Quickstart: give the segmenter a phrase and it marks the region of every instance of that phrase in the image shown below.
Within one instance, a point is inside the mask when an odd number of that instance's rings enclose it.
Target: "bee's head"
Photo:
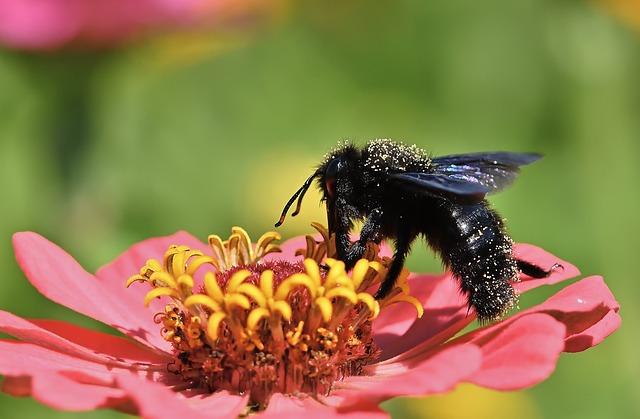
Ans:
[[[357,158],[358,152],[354,145],[348,144],[339,147],[328,154],[320,165],[316,170],[293,195],[285,205],[279,220],[275,225],[277,227],[283,223],[287,212],[297,198],[296,210],[290,215],[296,216],[300,210],[303,198],[315,178],[316,179],[323,194],[322,200],[327,202],[327,207],[329,222],[329,227],[331,231],[331,213],[333,213],[334,200],[336,191],[336,180],[340,178],[348,169],[351,160]]]
[[[336,181],[346,175],[359,157],[359,151],[351,144],[347,144],[340,147],[327,155],[322,164],[317,168],[318,178],[318,184],[323,193],[323,200],[330,201],[334,198],[336,190]]]
[[[318,169],[319,173],[318,180],[319,186],[323,193],[323,201],[327,201],[333,199],[335,195],[335,190],[336,180],[340,174],[340,173],[344,171],[346,167],[346,162],[342,156],[337,156],[326,162]]]

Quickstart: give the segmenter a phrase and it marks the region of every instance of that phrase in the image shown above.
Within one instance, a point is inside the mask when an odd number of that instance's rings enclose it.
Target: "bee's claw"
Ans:
[[[549,270],[548,269],[549,274],[558,269],[564,271],[565,269],[563,265],[558,263],[554,263]]]

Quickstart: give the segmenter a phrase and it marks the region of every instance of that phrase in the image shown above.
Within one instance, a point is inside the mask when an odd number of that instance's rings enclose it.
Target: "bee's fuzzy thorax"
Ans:
[[[363,164],[365,169],[375,172],[396,172],[417,171],[421,172],[430,170],[431,164],[431,160],[428,154],[422,149],[415,145],[407,145],[388,139],[376,139],[367,143],[364,149],[363,156]]]

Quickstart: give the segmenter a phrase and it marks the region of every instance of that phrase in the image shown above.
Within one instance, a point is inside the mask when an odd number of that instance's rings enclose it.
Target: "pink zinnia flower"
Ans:
[[[208,246],[185,232],[140,242],[92,275],[60,248],[34,232],[16,233],[14,243],[17,260],[30,282],[46,297],[117,329],[127,337],[112,336],[55,320],[28,320],[0,311],[0,330],[18,340],[0,340],[0,373],[4,375],[3,391],[18,396],[30,396],[53,408],[78,411],[109,407],[151,418],[195,418],[232,417],[251,412],[263,417],[387,416],[378,406],[381,401],[398,396],[444,393],[463,381],[498,390],[517,390],[535,385],[550,376],[562,352],[579,352],[599,343],[620,326],[617,303],[601,277],[589,277],[569,285],[543,303],[501,321],[456,337],[475,318],[451,275],[421,275],[404,272],[395,291],[386,300],[374,301],[368,291],[384,273],[389,249],[372,247],[351,273],[345,273],[343,264],[325,257],[333,251],[331,240],[316,240],[311,237],[291,239],[278,248],[275,233],[266,233],[254,246],[244,231],[236,227],[228,241],[210,235]],[[542,281],[524,277],[514,285],[520,293],[579,275],[577,268],[532,245],[516,245],[517,256],[545,267],[559,262],[565,267]],[[319,269],[319,262],[328,265],[328,270]]]
[[[71,45],[76,46],[102,47],[116,45],[152,32],[164,30],[178,29],[207,24],[213,21],[219,22],[225,18],[245,18],[252,13],[269,7],[270,0],[72,0],[0,0],[0,43],[12,48],[30,50],[52,50]]]

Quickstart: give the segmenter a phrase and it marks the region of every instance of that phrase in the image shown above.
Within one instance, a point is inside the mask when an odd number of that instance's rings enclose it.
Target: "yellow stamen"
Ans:
[[[148,259],[145,264],[140,270],[140,275],[147,277],[151,275],[151,273],[159,271],[163,270],[162,269],[162,265],[157,260],[153,259]]]
[[[194,286],[195,286],[193,278],[189,275],[187,274],[183,274],[178,277],[178,279],[177,284],[179,289],[185,294],[191,294],[191,292]]]
[[[327,275],[326,282],[330,283],[335,280],[335,278],[340,276],[345,273],[345,266],[344,262],[329,258],[324,262],[331,268]]]
[[[186,270],[186,274],[193,276],[198,269],[202,266],[206,264],[211,264],[213,267],[218,268],[217,260],[209,256],[198,256],[193,258]]]
[[[325,297],[328,299],[336,298],[337,297],[341,297],[347,300],[354,305],[358,303],[358,298],[355,292],[351,290],[346,287],[338,287],[330,290],[325,293]]]
[[[266,307],[267,303],[266,297],[260,288],[252,284],[244,283],[236,287],[236,292],[247,296],[252,298],[260,307]]]
[[[209,318],[207,326],[207,334],[212,341],[215,341],[218,337],[219,330],[221,322],[226,318],[226,314],[222,312],[217,312],[212,314]]]
[[[155,288],[146,294],[144,300],[144,307],[148,307],[152,300],[161,296],[169,296],[174,298],[178,298],[179,296],[176,290],[171,288],[165,287],[161,287],[159,288]]]
[[[333,313],[333,306],[331,302],[328,298],[324,297],[319,297],[314,300],[314,305],[318,308],[322,316],[323,321],[328,322],[330,321]]]
[[[304,274],[295,274],[290,277],[282,282],[278,287],[275,295],[275,299],[282,300],[286,298],[290,293],[293,289],[299,286],[303,286],[307,288],[311,294],[312,298],[315,296],[316,289],[316,285],[312,279],[308,275]]]
[[[343,287],[353,291],[355,290],[354,281],[344,273],[340,276],[335,278],[331,284],[328,279],[323,286],[326,288]]]
[[[217,281],[215,274],[211,272],[207,272],[204,277],[205,289],[206,293],[216,302],[222,302],[224,299],[224,295]]]
[[[214,252],[216,259],[221,264],[226,268],[227,267],[227,263],[229,259],[229,255],[228,251],[221,238],[217,235],[208,235],[208,241],[210,246]]]
[[[274,276],[273,271],[269,270],[265,270],[260,277],[260,288],[262,292],[266,298],[273,298],[273,280]]]
[[[245,230],[239,227],[233,227],[232,232],[228,239],[224,242],[218,235],[209,235],[208,240],[209,244],[213,251],[216,262],[216,267],[221,271],[227,270],[235,266],[255,263],[267,254],[280,251],[280,248],[272,242],[280,239],[280,235],[275,232],[269,232],[262,235],[255,246],[251,244],[251,239]]]
[[[321,286],[322,281],[318,264],[313,260],[308,258],[304,260],[305,267],[307,274],[307,276],[314,282],[315,286]]]
[[[301,338],[304,325],[304,321],[299,321],[298,325],[297,326],[293,332],[287,332],[286,337],[287,340],[290,345],[295,346],[300,342],[300,338]]]
[[[247,329],[252,330],[256,330],[261,320],[269,317],[270,313],[266,308],[259,307],[252,310],[249,314],[247,318]]]
[[[227,294],[224,298],[224,303],[228,311],[236,307],[241,309],[248,310],[251,306],[249,299],[243,295],[239,294]]]
[[[355,265],[351,275],[353,283],[355,289],[359,289],[360,284],[362,283],[372,263],[376,262],[369,262],[364,259],[360,259]]]
[[[226,293],[232,292],[236,292],[237,287],[241,284],[248,278],[251,276],[251,272],[247,270],[241,270],[234,273],[229,280],[226,287]]]
[[[378,316],[380,309],[379,303],[368,293],[363,292],[357,294],[358,301],[364,303],[367,307],[371,314],[370,318],[374,318]]]
[[[285,301],[281,300],[282,301],[274,301],[271,308],[270,308],[272,312],[276,312],[280,314],[284,320],[289,321],[291,320],[292,314],[292,309],[290,305]]]
[[[261,351],[265,349],[264,345],[260,339],[257,334],[252,331],[248,331],[248,337],[251,342],[251,344],[246,345],[245,348],[249,351],[253,350],[252,345],[256,347],[256,348]]]
[[[236,236],[239,238],[238,243],[240,246],[240,254],[242,255],[241,264],[246,264],[253,260],[255,256],[251,240],[247,232],[243,229],[236,226],[232,228],[232,236]]]
[[[221,305],[210,297],[206,295],[200,294],[192,295],[185,299],[184,304],[186,308],[191,308],[197,305],[202,306],[207,308],[213,312],[217,312],[222,310]]]
[[[402,302],[406,302],[412,304],[416,309],[418,318],[422,317],[424,313],[424,308],[420,301],[414,297],[410,295],[398,294],[389,299],[384,301],[384,307],[395,303]]]
[[[148,280],[149,279],[145,277],[140,275],[134,275],[130,277],[129,278],[126,282],[126,288],[130,287],[133,283],[138,282],[147,282]]]
[[[175,289],[177,288],[177,284],[175,279],[168,273],[163,271],[158,272],[154,272],[149,278],[153,285],[157,287],[167,287]]]
[[[279,241],[281,238],[280,234],[273,232],[267,232],[262,235],[258,240],[256,244],[256,257],[262,257],[267,254],[274,252],[280,251],[279,246],[272,243],[275,241]]]
[[[369,262],[369,267],[376,271],[377,272],[381,272],[384,268],[384,267],[380,262],[376,261],[373,261]]]
[[[185,253],[190,251],[189,247],[182,245],[174,245],[169,248],[165,254],[164,258],[165,262],[165,267],[167,271],[177,275],[184,273],[184,269],[186,262]]]

